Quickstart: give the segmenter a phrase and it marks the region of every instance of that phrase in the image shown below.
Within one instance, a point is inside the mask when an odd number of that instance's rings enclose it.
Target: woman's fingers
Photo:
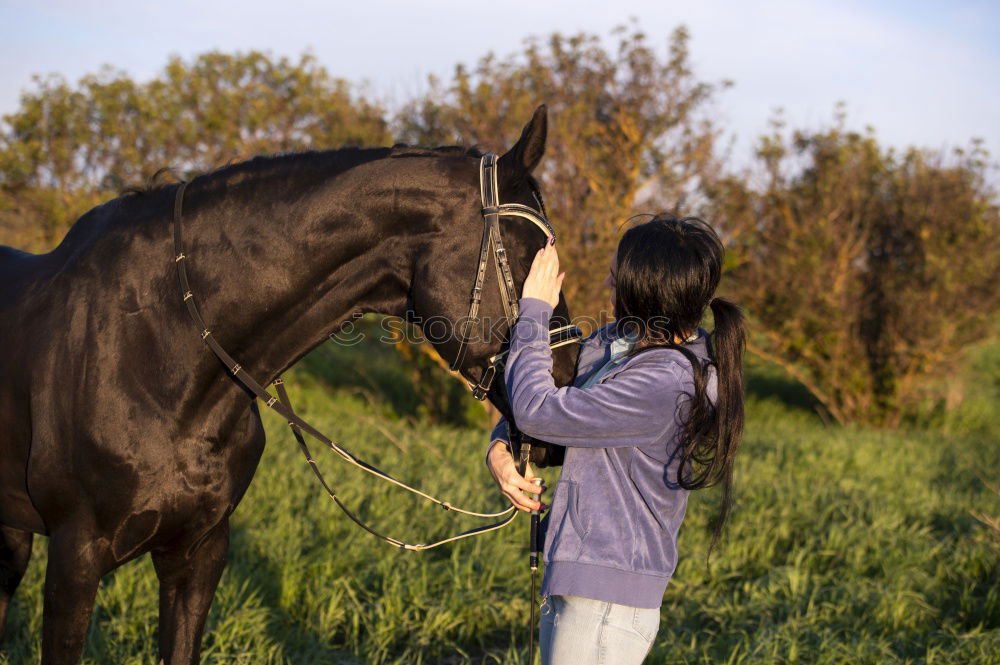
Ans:
[[[546,245],[543,249],[541,255],[541,264],[546,276],[553,277],[558,270],[559,261],[558,256],[558,252],[554,245]]]
[[[488,458],[488,465],[501,491],[515,507],[526,512],[540,509],[544,510],[548,507],[536,500],[521,493],[528,492],[539,496],[546,488],[540,488],[517,473],[513,458],[504,446],[495,445],[491,448]]]
[[[540,494],[541,492],[539,487],[516,472],[516,471],[510,474],[508,479],[511,484],[515,485],[518,489],[535,494]]]
[[[511,502],[518,509],[526,512],[530,512],[534,510],[539,510],[541,506],[540,502],[528,498],[515,489],[502,492]]]
[[[558,304],[559,293],[561,289],[562,277],[559,272],[559,264],[558,253],[554,246],[548,244],[537,252],[532,262],[531,268],[522,288],[522,297],[532,297],[544,300],[554,307]]]
[[[525,496],[522,492],[526,492],[538,493],[538,488],[532,487],[529,489],[521,476],[515,473],[507,476],[502,485],[504,492],[518,499],[518,504],[531,507],[532,509],[537,508],[537,501],[532,497]]]
[[[523,510],[537,510],[542,508],[542,503],[532,497],[526,496],[521,492],[526,492],[540,496],[544,489],[536,485],[523,477],[515,471],[511,471],[505,475],[501,488],[504,494],[518,507]]]

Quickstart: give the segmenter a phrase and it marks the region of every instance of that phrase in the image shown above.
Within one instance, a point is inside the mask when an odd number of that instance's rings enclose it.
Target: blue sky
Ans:
[[[846,101],[850,126],[861,128],[870,124],[885,143],[946,149],[966,145],[971,137],[982,137],[995,159],[1000,158],[1000,2],[977,0],[933,1],[779,0],[729,1],[705,0],[619,0],[612,2],[517,0],[495,3],[441,0],[415,2],[270,0],[145,2],[117,0],[0,0],[0,115],[16,110],[20,93],[31,86],[31,75],[58,72],[72,81],[109,63],[140,80],[155,76],[172,53],[188,57],[207,50],[262,50],[295,57],[308,48],[333,74],[366,85],[366,91],[392,105],[426,89],[427,74],[448,77],[458,62],[471,64],[491,50],[501,56],[516,52],[526,36],[585,31],[602,35],[632,17],[664,53],[669,32],[681,22],[689,27],[696,75],[705,80],[731,79],[736,85],[718,97],[716,111],[729,133],[735,136],[734,159],[745,159],[754,138],[765,130],[775,107],[782,107],[792,127],[819,127],[831,123],[835,102]]]

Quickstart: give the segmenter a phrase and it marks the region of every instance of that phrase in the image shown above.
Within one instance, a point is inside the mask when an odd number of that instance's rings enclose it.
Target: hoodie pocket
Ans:
[[[571,523],[578,536],[582,541],[587,534],[587,529],[584,528],[579,506],[579,490],[576,482],[569,481],[568,485],[567,508],[567,512]]]
[[[578,513],[578,500],[579,493],[577,485],[574,481],[562,479],[559,483],[551,512],[552,522],[549,527],[545,545],[545,561],[575,561],[580,557],[585,532],[582,528],[582,522]]]

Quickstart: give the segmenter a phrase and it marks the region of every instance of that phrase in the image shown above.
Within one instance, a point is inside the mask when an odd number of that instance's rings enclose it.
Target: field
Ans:
[[[707,525],[717,494],[711,491],[694,494],[681,537],[682,560],[664,600],[659,638],[648,663],[754,664],[799,663],[1000,665],[1000,544],[969,511],[1000,515],[1000,498],[985,485],[1000,480],[1000,344],[976,348],[967,362],[968,397],[956,412],[933,415],[894,434],[824,425],[808,396],[771,367],[753,367],[747,433],[738,465],[738,500],[725,543],[706,569]],[[254,483],[234,516],[230,562],[213,605],[203,653],[203,663],[523,663],[528,615],[527,520],[521,517],[503,531],[422,553],[397,551],[356,528],[320,490],[283,422],[267,413],[268,446]],[[482,462],[486,428],[472,403],[465,425],[432,424],[405,388],[407,371],[386,344],[350,349],[326,344],[286,377],[300,412],[360,456],[459,505],[482,510],[503,507]],[[102,585],[87,644],[86,664],[156,663],[156,582],[148,556],[109,574]],[[412,542],[425,542],[479,523],[430,506],[352,469],[323,449],[313,450],[347,502],[385,532]],[[38,662],[45,541],[39,538],[30,571],[14,602],[3,665]]]

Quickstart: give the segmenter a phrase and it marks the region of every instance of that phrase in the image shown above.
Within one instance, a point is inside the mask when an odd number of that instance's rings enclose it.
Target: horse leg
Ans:
[[[29,563],[34,535],[28,531],[23,531],[0,525],[0,646],[4,640],[7,614],[12,597],[21,581]]]
[[[87,631],[101,577],[114,566],[104,539],[98,538],[85,529],[69,528],[53,533],[49,543],[44,593],[43,620],[42,665],[75,665],[80,661]]]
[[[155,550],[151,553],[155,569],[160,582],[159,639],[161,662],[167,665],[195,665],[199,662],[202,636],[212,599],[225,566],[229,542],[229,527],[227,518],[192,548],[186,541],[172,549]]]

